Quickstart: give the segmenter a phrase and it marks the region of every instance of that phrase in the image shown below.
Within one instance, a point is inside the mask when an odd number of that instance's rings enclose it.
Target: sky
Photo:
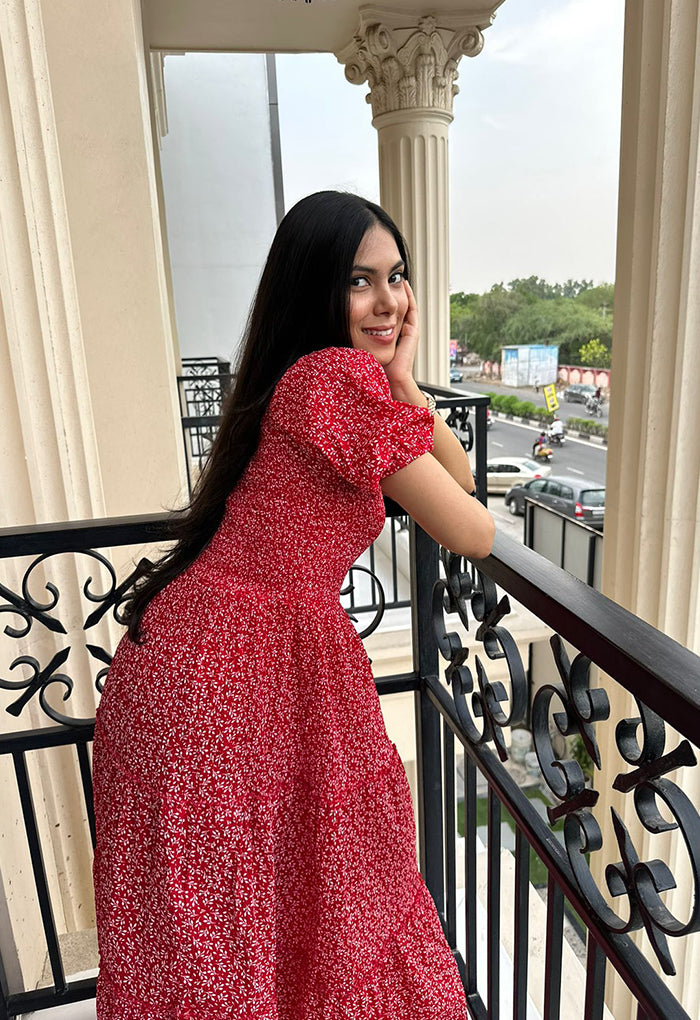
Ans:
[[[450,291],[484,292],[494,284],[534,274],[553,282],[585,278],[597,283],[614,281],[624,7],[624,0],[505,0],[485,36],[484,50],[475,58],[462,57],[450,136]],[[325,188],[348,189],[379,202],[376,131],[371,124],[371,108],[365,101],[368,87],[348,84],[342,67],[332,54],[277,55],[280,126],[286,209],[306,194]]]

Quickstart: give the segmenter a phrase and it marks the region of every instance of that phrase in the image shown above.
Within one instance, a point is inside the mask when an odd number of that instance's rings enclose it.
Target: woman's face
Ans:
[[[384,367],[393,359],[397,342],[408,306],[408,296],[404,283],[405,266],[392,234],[380,225],[375,225],[366,232],[355,256],[350,285],[349,324],[352,347],[370,352]]]

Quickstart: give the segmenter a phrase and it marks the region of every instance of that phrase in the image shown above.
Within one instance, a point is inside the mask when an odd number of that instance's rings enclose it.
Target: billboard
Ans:
[[[501,378],[504,384],[512,387],[541,386],[556,383],[558,371],[558,345],[533,344],[529,345],[508,346],[502,348]]]

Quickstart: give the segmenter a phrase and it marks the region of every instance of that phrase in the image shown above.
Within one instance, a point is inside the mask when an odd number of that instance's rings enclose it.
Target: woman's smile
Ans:
[[[393,326],[392,327],[364,328],[363,327],[362,332],[372,337],[386,341],[393,341],[395,334],[395,330]]]

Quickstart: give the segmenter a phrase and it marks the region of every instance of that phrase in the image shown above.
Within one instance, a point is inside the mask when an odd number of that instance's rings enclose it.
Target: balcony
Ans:
[[[409,525],[410,599],[396,586],[384,595],[371,562],[348,579],[343,598],[362,632],[369,633],[390,612],[410,610],[413,669],[376,678],[381,698],[401,693],[413,698],[416,757],[415,789],[420,863],[460,969],[472,1017],[611,1017],[603,1002],[606,968],[616,971],[638,1005],[638,1017],[687,1018],[669,983],[682,942],[699,928],[700,817],[681,787],[682,775],[695,766],[700,719],[700,659],[532,550],[500,537],[490,558],[472,565],[441,550],[421,530]],[[62,887],[50,830],[65,816],[74,836],[72,872],[88,879],[93,828],[90,771],[91,718],[80,716],[81,684],[102,685],[128,584],[123,565],[134,553],[168,538],[168,515],[14,529],[1,532],[3,649],[22,647],[2,660],[5,709],[26,727],[0,737],[6,789],[16,788],[8,821],[25,843],[25,913],[37,912],[46,948],[44,975],[29,982],[21,933],[7,925],[2,944],[2,1017],[94,997],[95,975],[71,977],[66,959],[67,932],[89,926],[90,908],[72,922],[60,905]],[[550,629],[550,676],[534,678],[508,625],[516,602]],[[603,793],[614,789],[648,836],[642,844],[624,809],[613,812],[612,827],[596,811]],[[637,707],[611,730],[609,691],[616,684],[628,691]],[[537,763],[526,771],[516,763],[514,729],[530,729]],[[58,805],[47,778],[59,766],[71,779],[74,803]],[[400,525],[390,507],[385,538],[398,558]],[[592,767],[592,783],[581,768],[584,756]]]

